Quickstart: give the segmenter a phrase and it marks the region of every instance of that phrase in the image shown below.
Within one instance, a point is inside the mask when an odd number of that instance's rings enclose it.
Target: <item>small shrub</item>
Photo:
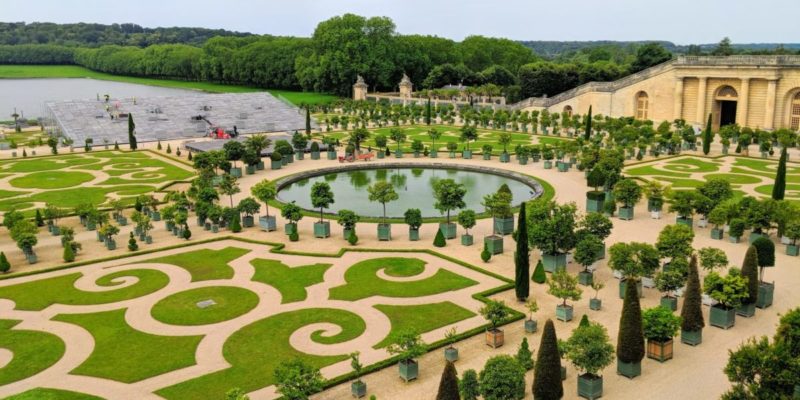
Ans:
[[[433,244],[435,247],[439,247],[439,248],[447,246],[446,245],[446,241],[444,237],[443,232],[439,229],[435,237]]]
[[[350,245],[355,245],[357,244],[359,239],[355,232],[356,231],[351,231],[350,235],[348,236],[347,240]]]
[[[10,269],[11,267],[9,262],[6,257],[4,252],[0,252],[0,273],[7,273]]]
[[[488,247],[484,242],[484,246],[483,249],[480,254],[481,259],[485,262],[489,262],[491,258],[492,255],[490,251],[489,253]]]
[[[290,234],[289,237],[290,241],[295,242],[299,240],[299,235],[296,230]]]
[[[517,362],[526,370],[531,370],[534,366],[533,355],[529,348],[528,342],[526,337],[524,337],[518,349],[516,356]]]
[[[138,245],[133,232],[130,232],[128,244],[128,247],[129,251],[134,251],[138,250]],[[66,246],[69,247],[71,246]]]
[[[539,260],[536,265],[534,271],[532,275],[532,281],[539,284],[544,284],[546,281],[546,273],[544,269],[543,264],[541,260]]]

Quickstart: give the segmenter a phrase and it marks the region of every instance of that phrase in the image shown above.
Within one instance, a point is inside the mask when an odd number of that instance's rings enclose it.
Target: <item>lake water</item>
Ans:
[[[399,199],[386,204],[387,216],[401,218],[408,208],[419,208],[424,217],[440,217],[444,215],[433,207],[435,201],[433,197],[433,182],[439,179],[452,179],[466,187],[467,191],[464,200],[468,208],[478,213],[485,211],[481,203],[485,195],[496,192],[503,183],[507,184],[512,191],[514,204],[530,199],[533,189],[520,181],[488,173],[447,169],[399,168],[346,171],[318,176],[297,181],[279,191],[278,197],[281,201],[288,202],[294,201],[303,208],[313,210],[309,194],[314,182],[327,182],[333,191],[335,203],[325,211],[332,214],[342,209],[354,210],[358,215],[378,217],[382,216],[382,204],[369,201],[367,187],[378,181],[390,181],[399,195]],[[457,210],[451,213],[451,217],[457,214]]]
[[[0,79],[0,120],[12,120],[11,115],[16,107],[18,113],[22,114],[26,117],[33,118],[40,116],[43,103],[47,101],[53,101],[87,99],[96,99],[98,95],[102,98],[106,93],[113,98],[122,98],[154,96],[174,96],[193,92],[189,90],[160,87],[119,82],[81,78],[72,78],[68,79]]]

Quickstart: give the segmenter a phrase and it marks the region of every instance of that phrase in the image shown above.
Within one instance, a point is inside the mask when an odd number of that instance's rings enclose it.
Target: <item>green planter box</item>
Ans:
[[[557,170],[560,172],[567,172],[569,168],[569,164],[564,162],[558,162],[557,165]]]
[[[602,397],[603,389],[603,380],[602,376],[597,376],[589,374],[578,375],[577,385],[578,389],[578,396],[591,400],[597,399]]]
[[[603,192],[597,191],[590,191],[586,193],[587,204],[586,202],[586,212],[602,212],[605,200],[605,196]]]
[[[287,154],[289,155],[284,155],[284,158],[282,159],[286,160],[286,162],[290,164],[294,162],[294,154]]]
[[[717,240],[722,240],[724,237],[724,229],[712,228],[711,231],[711,238]]]
[[[244,216],[242,219],[242,226],[246,228],[253,227],[254,225],[254,217],[252,216]]]
[[[623,220],[632,220],[634,217],[634,207],[623,207],[625,206],[618,208],[618,217]]]
[[[492,235],[484,237],[484,244],[489,252],[493,255],[500,254],[503,252],[503,237],[496,235]]]
[[[239,167],[232,167],[229,172],[230,175],[236,178],[238,178],[242,177],[242,169]]]
[[[565,305],[561,304],[556,306],[556,318],[561,321],[568,322],[573,319],[573,307],[570,305]]]
[[[219,231],[219,225],[215,224],[212,224],[211,228],[211,232],[214,233],[218,233]]]
[[[251,175],[255,174],[256,170],[256,166],[254,165],[247,165],[245,171],[247,175]]]
[[[528,157],[523,157],[525,156],[518,158],[519,165],[527,165],[528,161]]]
[[[256,165],[256,169],[259,170],[264,170],[265,168],[265,164],[264,162],[260,160]]]
[[[582,271],[578,273],[578,278],[579,284],[586,286],[591,286],[593,282],[593,273],[588,271]]]
[[[38,258],[36,254],[34,253],[29,253],[25,255],[26,259],[29,264],[35,264],[38,260]]]
[[[552,169],[552,161],[550,160],[545,160],[544,163],[544,169]]]
[[[391,224],[386,224],[380,223],[382,224],[378,224],[378,239],[381,241],[390,241],[391,239]]]
[[[702,343],[702,329],[695,331],[691,331],[681,330],[681,342],[688,345],[694,346],[698,345]]]
[[[495,232],[501,235],[508,235],[514,232],[514,219],[512,215],[511,217],[505,218],[495,217],[493,220]]]
[[[289,156],[286,155],[282,155],[280,162],[282,166],[285,166],[289,164]]]
[[[525,320],[524,325],[525,331],[528,333],[535,333],[538,329],[538,323],[536,320],[528,319],[529,320]]]
[[[465,150],[463,151],[462,152],[462,158],[467,159],[472,159],[472,151],[470,150]]]
[[[458,360],[459,358],[459,353],[457,348],[451,347],[446,347],[444,351],[445,358],[447,361],[454,362]]]
[[[270,164],[272,170],[277,170],[281,169],[282,165],[283,165],[282,161],[278,161],[272,160]]]
[[[744,317],[749,318],[754,316],[756,311],[755,303],[750,303],[746,304],[743,304],[739,307],[736,310],[736,315]]]
[[[295,156],[297,160],[303,160],[304,158],[304,152],[300,150],[299,150],[295,152]]]
[[[401,150],[397,150],[393,153],[395,154],[395,158],[403,158],[403,151]]]
[[[436,150],[430,150],[429,155],[430,158],[438,158],[438,151]]]
[[[154,211],[150,214],[152,221],[159,221],[161,220],[161,216],[160,212],[156,211]]]
[[[290,235],[296,232],[297,232],[297,225],[294,223],[288,223],[286,224],[285,225],[285,233],[286,235]]]
[[[798,256],[799,252],[800,246],[796,245],[792,245],[790,244],[786,246],[786,249],[785,254],[791,256]]]
[[[724,329],[729,329],[735,325],[736,310],[732,308],[730,309],[725,308],[719,305],[715,305],[710,307],[709,321],[710,325]]]
[[[345,240],[349,240],[348,239],[353,231],[355,230],[351,229],[343,229],[343,237]]]
[[[336,160],[337,158],[337,152],[335,151],[327,151],[327,159],[330,160]]]
[[[418,241],[420,237],[419,233],[419,229],[415,229],[409,228],[409,240],[412,241]]]
[[[421,153],[418,151],[414,151],[413,154],[414,158],[419,158],[421,157]]]
[[[741,238],[733,236],[729,236],[729,242],[734,243],[739,243]]]
[[[691,217],[676,217],[676,224],[684,225],[693,228],[693,218]]]
[[[507,153],[501,153],[499,157],[501,163],[506,163],[510,162],[510,155]]]
[[[448,154],[449,158],[454,159],[456,158],[456,153],[454,151],[450,151]]]
[[[412,361],[400,361],[398,364],[400,377],[406,382],[417,379],[419,367],[416,361],[410,360]]]
[[[630,379],[632,379],[640,375],[641,375],[641,362],[629,363],[624,362],[618,359],[617,362],[617,373]]]
[[[491,160],[491,153],[483,153],[482,156],[483,156],[483,160]]]
[[[769,236],[759,233],[754,233],[751,233],[748,240],[749,244],[751,244],[761,237],[767,237]]]
[[[259,216],[259,226],[261,230],[266,231],[274,231],[277,229],[276,218],[275,216]]]
[[[317,238],[326,238],[330,237],[330,222],[326,221],[321,222],[314,222],[314,236]]]
[[[382,151],[378,151],[377,154],[377,158],[380,159],[384,159],[385,157],[385,153]]]
[[[673,297],[665,296],[660,298],[660,305],[663,307],[668,309],[672,311],[676,311],[677,309],[678,302],[677,298]]]
[[[312,160],[319,160],[320,158],[320,152],[311,152],[310,155]]]
[[[115,250],[116,248],[116,243],[113,239],[111,240],[107,240],[106,242],[106,246],[108,250]]]
[[[542,260],[544,268],[546,272],[554,272],[559,269],[565,269],[567,264],[566,259],[566,254],[560,253],[554,255],[546,253],[542,255]]]
[[[212,226],[211,222],[205,222],[203,226],[203,229],[206,231],[210,231]]]
[[[440,223],[439,228],[442,232],[446,239],[452,239],[456,237],[456,231],[457,227],[455,223]]]
[[[621,280],[619,283],[619,298],[623,300],[625,293],[626,288],[627,290],[627,280]],[[643,298],[642,281],[641,280],[638,280],[636,286],[640,298]]]
[[[461,236],[461,244],[465,246],[469,246],[473,245],[473,236],[469,234],[465,234]]]
[[[758,299],[756,303],[756,307],[763,309],[767,308],[771,306],[773,302],[774,292],[774,283],[761,282],[759,285],[758,295]]]
[[[359,380],[351,383],[351,393],[353,397],[358,398],[364,397],[366,396],[367,388],[367,384],[364,382]]]
[[[589,305],[591,310],[593,310],[597,311],[601,309],[602,305],[602,299],[592,298],[590,301]]]

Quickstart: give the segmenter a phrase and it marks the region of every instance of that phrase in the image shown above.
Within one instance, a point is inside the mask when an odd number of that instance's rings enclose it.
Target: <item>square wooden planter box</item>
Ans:
[[[617,373],[630,379],[632,379],[640,375],[641,375],[641,362],[630,363],[626,363],[618,359],[617,362]]]
[[[589,374],[578,375],[577,385],[578,391],[578,396],[591,400],[597,399],[602,397],[603,389],[603,380],[602,376],[596,376]]]
[[[623,220],[632,220],[634,217],[634,208],[632,207],[620,207],[618,211],[618,217]]]
[[[602,212],[604,204],[605,197],[601,192],[597,192],[591,191],[586,193],[587,202],[586,207],[586,212]]]
[[[326,238],[330,237],[330,222],[326,221],[321,222],[314,222],[314,236],[317,238]]]
[[[570,164],[563,162],[559,161],[561,162],[557,162],[557,170],[560,172],[567,172],[569,168]]]
[[[242,169],[239,167],[232,167],[229,172],[232,177],[238,178],[242,177]]]
[[[678,302],[677,298],[668,296],[661,297],[660,304],[663,307],[668,309],[672,311],[676,311],[677,309]]]
[[[556,310],[556,318],[561,321],[568,322],[573,319],[573,307],[570,305],[566,305],[560,304],[562,305],[557,305]]]
[[[538,321],[530,319],[526,320],[525,320],[524,324],[525,330],[528,333],[535,333],[538,329]]]
[[[709,321],[710,325],[724,329],[729,329],[735,325],[736,310],[732,308],[728,309],[723,307],[719,305],[715,305],[710,307]]]
[[[351,393],[353,397],[358,398],[365,397],[366,395],[367,389],[367,385],[366,383],[359,380],[351,383]]]
[[[593,273],[588,271],[582,271],[578,273],[578,278],[579,284],[586,286],[591,286],[593,282]]]
[[[590,301],[589,305],[591,310],[597,311],[601,309],[602,307],[602,299],[592,298]]]
[[[493,348],[497,348],[503,346],[504,342],[504,332],[499,329],[487,329],[485,333],[485,341],[487,345]]]
[[[396,150],[394,154],[395,154],[395,158],[403,158],[403,151],[401,150]]]
[[[272,170],[280,170],[283,165],[283,163],[284,162],[280,161],[271,160],[271,161],[270,165]]]
[[[417,362],[413,360],[408,361],[400,361],[398,364],[400,377],[406,382],[417,379],[418,375],[419,366]]]
[[[286,224],[285,225],[285,233],[286,235],[290,235],[296,232],[297,232],[297,225],[294,223],[288,223]]]
[[[442,232],[445,237],[445,239],[452,239],[456,237],[456,228],[457,228],[455,223],[440,223],[439,228]]]
[[[743,304],[739,307],[736,310],[736,315],[741,316],[747,318],[753,317],[755,314],[756,310],[755,303],[750,303],[748,304]]]
[[[466,150],[462,151],[462,158],[467,159],[471,159],[472,157],[472,151],[470,150]]]
[[[420,237],[419,233],[419,229],[415,229],[409,228],[409,240],[412,241],[418,241]]]
[[[251,175],[255,174],[256,170],[256,166],[254,165],[247,165],[245,170],[247,175]]]
[[[298,160],[303,160],[304,158],[304,152],[302,151],[296,151],[295,153],[297,161]]]
[[[499,157],[501,163],[506,163],[510,162],[510,155],[507,153],[501,153]]]
[[[528,161],[528,158],[526,157],[519,157],[518,160],[519,164],[522,165],[527,165]]]
[[[724,237],[724,231],[721,229],[716,228],[712,228],[711,231],[711,238],[717,240],[722,240]]]
[[[771,306],[773,302],[774,290],[774,283],[762,282],[759,285],[758,295],[758,299],[756,303],[756,307],[763,309],[767,308]]]
[[[461,244],[465,246],[469,246],[473,245],[473,236],[468,234],[465,234],[461,236]]]
[[[689,217],[676,217],[676,224],[684,225],[693,228],[693,218]]]
[[[790,244],[786,246],[786,249],[785,254],[791,256],[798,256],[799,253],[800,255],[800,246]]]
[[[496,233],[503,235],[508,235],[514,232],[514,220],[513,216],[506,218],[495,217],[493,220],[494,226]]]
[[[739,243],[740,241],[740,237],[733,236],[729,236],[729,242],[734,243]]]
[[[254,217],[252,216],[244,216],[242,219],[242,226],[246,228],[253,227],[254,225]]]
[[[259,225],[261,230],[266,231],[275,231],[277,228],[276,217],[272,216],[259,216]]]
[[[436,150],[430,150],[429,155],[430,158],[438,158],[438,151]]]
[[[647,357],[658,361],[663,362],[667,361],[673,358],[673,340],[669,340],[664,342],[653,340],[647,340]]]
[[[491,153],[483,153],[483,160],[491,160]]]
[[[444,352],[445,358],[447,361],[454,362],[458,360],[459,358],[459,353],[457,348],[450,346],[445,348]]]
[[[492,235],[484,237],[484,243],[488,250],[492,255],[501,254],[503,251],[503,237],[496,235]]]
[[[751,233],[748,239],[748,243],[751,244],[761,237],[767,237],[769,236],[759,233]]]
[[[390,241],[391,239],[391,224],[378,224],[378,237],[379,241]]]
[[[337,159],[337,152],[335,151],[329,151],[328,150],[327,155],[328,160],[333,160]]]
[[[552,169],[552,161],[550,160],[545,160],[543,164],[544,164],[544,169]]]
[[[558,254],[543,254],[542,259],[543,265],[546,272],[554,272],[559,269],[565,269],[567,264],[566,259],[566,254],[560,253]]]
[[[320,152],[311,152],[310,155],[312,160],[319,160],[320,158]]]
[[[625,292],[628,283],[627,280],[621,280],[619,283],[619,298],[624,300]],[[637,280],[636,287],[640,298],[644,297],[643,296],[643,291],[642,289],[643,285],[640,279],[638,282]]]
[[[694,346],[698,345],[702,343],[702,329],[695,331],[691,331],[681,330],[681,342],[688,345]]]

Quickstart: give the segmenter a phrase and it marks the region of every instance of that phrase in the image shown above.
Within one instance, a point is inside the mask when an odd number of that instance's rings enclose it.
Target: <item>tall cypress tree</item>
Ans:
[[[775,179],[772,194],[772,198],[776,200],[783,200],[785,195],[786,181],[786,173],[787,151],[786,146],[784,146],[781,151],[781,155],[780,157]]]
[[[453,362],[447,361],[441,377],[436,400],[460,400],[458,380],[457,373]]]
[[[681,311],[682,322],[681,327],[683,331],[692,332],[696,332],[702,330],[705,325],[702,310],[702,297],[696,256],[693,255],[690,262],[684,300]]]
[[[525,202],[521,202],[517,227],[515,260],[515,286],[516,296],[518,300],[523,301],[528,298],[529,294],[530,283],[529,278],[530,274],[529,257],[529,249],[526,216],[526,207]]]
[[[592,122],[592,106],[590,105],[586,119],[585,130],[585,139],[588,140],[591,138]]]
[[[307,104],[306,106],[305,125],[305,131],[306,135],[311,135],[311,125],[310,112],[310,108]]]
[[[137,150],[138,146],[137,140],[135,136],[135,125],[133,115],[129,113],[128,120],[128,136],[129,146],[131,150]]]
[[[534,400],[557,400],[562,398],[564,394],[561,377],[561,358],[558,347],[556,332],[552,320],[548,319],[545,325],[536,362],[534,368],[534,378],[532,390]]]
[[[618,361],[626,363],[638,363],[643,359],[645,352],[641,310],[638,293],[638,290],[625,290],[625,294],[623,308],[621,314],[617,346],[617,353]],[[627,289],[635,289],[635,281],[629,281]]]
[[[757,302],[758,298],[759,280],[758,275],[758,253],[756,247],[751,245],[747,250],[743,262],[741,271],[742,275],[748,279],[748,298],[742,303],[747,304],[753,304]]]
[[[712,127],[712,114],[709,113],[707,120],[706,128],[703,134],[703,151],[704,155],[708,155],[710,151],[710,146],[713,139],[713,134],[711,129]]]
[[[425,119],[426,125],[430,125],[432,120],[432,116],[431,101],[429,97],[427,101],[426,108]]]

